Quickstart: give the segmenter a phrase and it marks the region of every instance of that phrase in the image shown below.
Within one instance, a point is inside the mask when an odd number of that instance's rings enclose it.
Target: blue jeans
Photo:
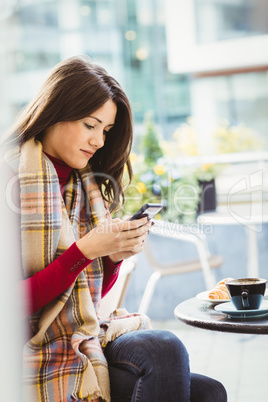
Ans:
[[[111,386],[111,402],[118,402],[217,402],[227,402],[227,395],[225,389],[221,383],[211,378],[196,374],[190,373],[188,354],[183,344],[175,335],[168,331],[160,330],[146,330],[140,331],[130,332],[120,336],[114,341],[109,343],[104,350],[105,355],[108,362]]]

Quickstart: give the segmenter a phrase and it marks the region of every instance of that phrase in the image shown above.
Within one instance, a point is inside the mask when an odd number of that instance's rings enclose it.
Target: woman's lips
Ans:
[[[95,154],[91,152],[86,150],[81,149],[81,150],[83,153],[87,158],[90,158]]]

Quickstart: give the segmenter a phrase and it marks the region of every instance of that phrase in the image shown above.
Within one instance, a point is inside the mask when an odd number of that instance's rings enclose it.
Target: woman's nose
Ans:
[[[89,143],[96,148],[100,148],[103,147],[105,139],[105,136],[103,130],[95,130],[93,136],[89,139]]]

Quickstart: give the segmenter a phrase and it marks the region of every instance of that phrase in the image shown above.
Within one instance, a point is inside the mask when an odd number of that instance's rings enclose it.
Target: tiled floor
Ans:
[[[223,333],[194,328],[186,325],[174,319],[167,321],[153,321],[153,328],[164,329],[168,329],[177,335],[184,343],[190,355],[190,359],[191,371],[210,376],[221,381],[227,389],[228,397],[228,402],[268,402],[268,335],[246,335]]]

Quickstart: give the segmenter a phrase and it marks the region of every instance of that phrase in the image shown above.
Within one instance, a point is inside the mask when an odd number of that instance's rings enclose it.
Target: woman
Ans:
[[[88,58],[80,56],[65,60],[54,68],[37,96],[23,112],[11,133],[6,159],[19,179],[21,222],[21,235],[23,283],[28,291],[30,339],[24,347],[24,380],[25,400],[57,402],[72,401],[183,401],[226,401],[226,391],[217,381],[201,376],[190,374],[187,351],[177,337],[167,331],[151,331],[148,317],[117,310],[110,319],[101,320],[98,316],[98,307],[101,297],[107,293],[116,281],[122,260],[141,252],[152,223],[145,218],[128,222],[111,218],[108,209],[114,210],[124,198],[122,183],[123,171],[126,166],[130,179],[132,173],[129,158],[132,141],[132,128],[131,111],[128,99],[118,83],[101,67],[92,64]]]

